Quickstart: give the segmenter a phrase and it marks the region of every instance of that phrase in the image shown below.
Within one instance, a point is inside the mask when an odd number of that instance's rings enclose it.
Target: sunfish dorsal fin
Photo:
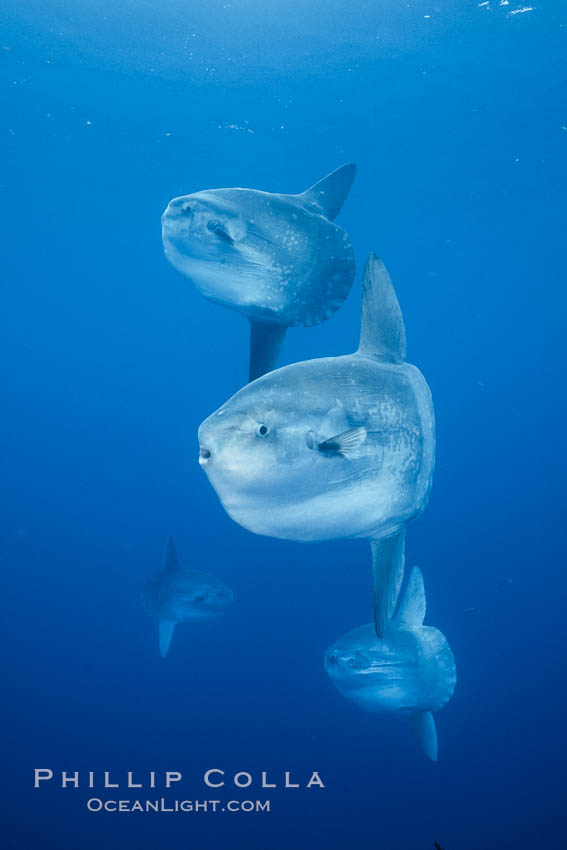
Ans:
[[[162,658],[167,657],[176,623],[175,621],[164,620],[160,620],[159,625],[159,640],[160,654]]]
[[[424,588],[423,576],[419,567],[413,567],[410,576],[406,590],[401,600],[399,608],[395,618],[398,626],[402,628],[413,629],[419,628],[423,623],[426,611],[426,600]]]
[[[421,711],[412,716],[411,721],[411,725],[419,743],[428,758],[433,761],[437,761],[438,753],[438,740],[435,721],[430,711]]]
[[[362,288],[362,309],[359,353],[392,362],[401,362],[406,358],[406,341],[404,324],[401,311],[391,279],[382,261],[372,253],[368,258],[364,270]]]
[[[331,220],[335,218],[341,209],[351,187],[356,173],[356,166],[352,163],[340,167],[322,179],[298,196],[308,205],[315,206],[319,212]]]
[[[374,616],[376,633],[379,638],[383,638],[394,612],[403,578],[405,561],[405,527],[388,537],[371,540],[372,562],[374,585]]]
[[[180,570],[180,564],[176,548],[172,537],[169,537],[167,541],[164,559],[164,570],[169,571],[176,571]]]
[[[286,327],[269,321],[251,320],[249,378],[250,382],[273,370],[277,362],[286,332]]]

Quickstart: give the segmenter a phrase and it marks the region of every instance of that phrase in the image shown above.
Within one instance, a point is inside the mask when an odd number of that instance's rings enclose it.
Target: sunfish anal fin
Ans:
[[[276,365],[281,349],[286,330],[285,326],[270,322],[250,320],[251,329],[249,378],[250,382],[273,370]]]
[[[338,456],[347,457],[363,444],[366,439],[367,433],[365,427],[357,427],[345,431],[326,440],[317,444],[317,449],[322,453],[328,456]]]
[[[401,362],[405,360],[406,350],[405,328],[401,311],[393,285],[383,262],[371,253],[366,263],[363,274],[361,327],[359,353],[391,362]]]
[[[416,629],[422,626],[426,611],[426,601],[422,571],[417,567],[413,567],[405,592],[400,602],[399,608],[395,616],[396,624],[401,628]]]
[[[161,657],[164,658],[167,656],[170,646],[174,630],[176,625],[176,621],[160,620],[159,625],[159,644]]]
[[[405,559],[405,527],[391,536],[370,541],[372,553],[372,564],[374,584],[374,617],[376,634],[379,638],[383,637],[392,618],[396,605],[403,578]]]
[[[352,163],[340,167],[322,179],[298,196],[307,206],[314,206],[319,213],[332,220],[338,215],[350,190],[356,173],[356,166]]]
[[[411,725],[413,730],[420,745],[428,758],[433,761],[437,761],[438,753],[438,740],[436,727],[434,718],[430,711],[422,711],[413,715],[411,719]]]
[[[170,536],[167,541],[164,560],[164,570],[169,571],[176,571],[180,569],[180,564],[176,548],[172,537]]]

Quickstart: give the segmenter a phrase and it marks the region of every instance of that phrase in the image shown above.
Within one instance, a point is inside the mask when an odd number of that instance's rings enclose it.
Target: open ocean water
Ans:
[[[2,69],[1,150],[1,495],[3,808],[0,845],[7,850],[122,850],[126,848],[281,850],[432,850],[520,850],[567,847],[565,716],[565,372],[566,6],[559,0],[469,2],[465,0],[282,0],[276,4],[253,0],[2,0],[0,39]],[[289,330],[280,362],[352,352],[358,343],[361,269],[370,250],[387,262],[405,316],[409,360],[420,368],[433,391],[437,423],[437,461],[430,505],[408,528],[407,562],[422,567],[428,602],[426,622],[443,630],[456,656],[458,679],[454,697],[437,715],[439,762],[427,761],[404,721],[365,713],[338,693],[322,668],[323,653],[341,634],[372,619],[368,545],[350,540],[306,545],[251,535],[228,517],[198,464],[197,425],[247,381],[248,329],[244,319],[203,299],[165,262],[159,218],[171,197],[211,187],[244,186],[275,192],[300,192],[335,168],[352,160],[359,172],[338,221],[356,246],[357,277],[349,298],[332,319],[314,328]],[[156,629],[139,601],[146,581],[160,569],[167,535],[174,535],[182,562],[223,579],[234,591],[235,604],[216,622],[178,626],[167,659],[159,656]],[[271,800],[271,812],[115,813],[86,810],[90,797]],[[86,787],[87,772],[143,775],[182,771],[184,788],[105,791]],[[226,770],[227,788],[206,789],[201,776],[210,767]],[[302,785],[318,770],[326,788],[284,789],[285,770]],[[81,771],[81,787],[61,789],[60,771]],[[240,770],[253,774],[253,786],[237,790],[228,780]],[[54,770],[54,780],[33,789],[35,768]],[[277,789],[258,787],[263,770]]]

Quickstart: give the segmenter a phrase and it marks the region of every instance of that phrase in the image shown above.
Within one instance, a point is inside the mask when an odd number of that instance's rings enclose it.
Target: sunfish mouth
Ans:
[[[212,454],[210,450],[202,447],[199,453],[199,463],[202,467],[206,465],[212,460]]]

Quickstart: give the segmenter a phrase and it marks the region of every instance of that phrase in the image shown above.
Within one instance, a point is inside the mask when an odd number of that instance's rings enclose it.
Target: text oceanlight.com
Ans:
[[[187,800],[167,800],[163,798],[156,800],[103,800],[99,798],[90,798],[85,805],[90,812],[132,813],[211,813],[228,812],[232,813],[241,812],[247,813],[254,812],[270,812],[270,800],[245,800],[237,801],[203,800],[199,801]]]

